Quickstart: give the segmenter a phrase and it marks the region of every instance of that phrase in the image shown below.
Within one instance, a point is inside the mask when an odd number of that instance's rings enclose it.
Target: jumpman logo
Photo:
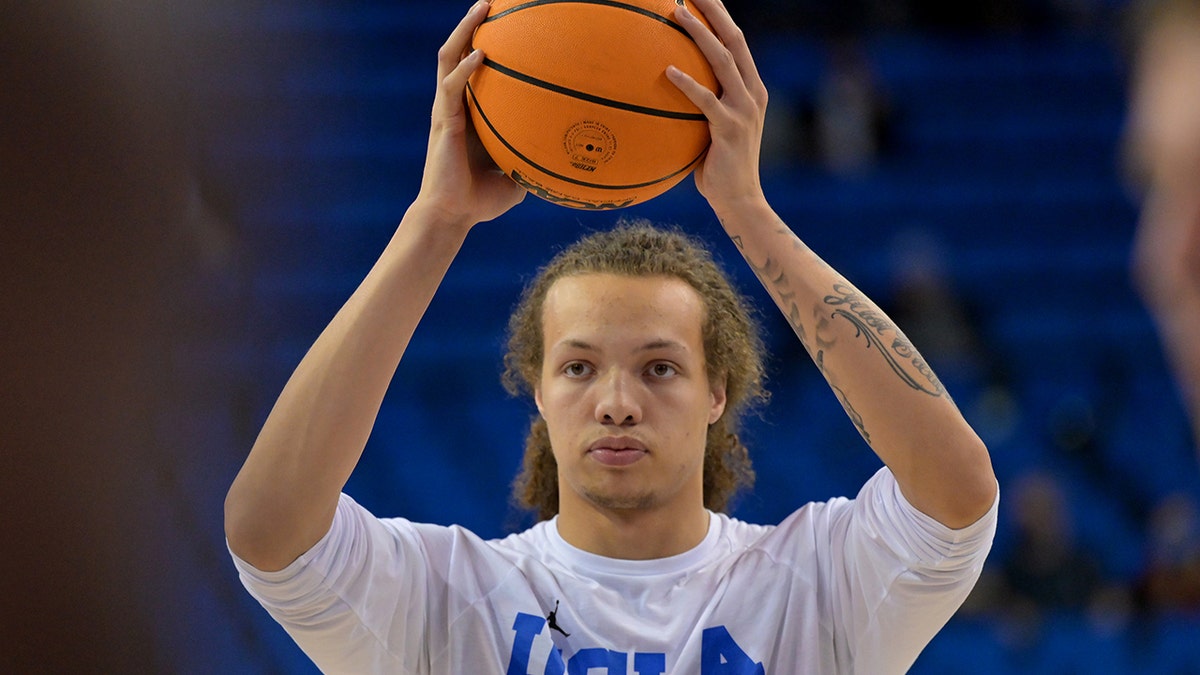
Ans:
[[[551,630],[555,630],[561,633],[564,637],[569,638],[570,634],[564,631],[557,623],[556,617],[560,601],[556,600],[555,609],[549,613],[549,614],[546,618],[547,624]]]

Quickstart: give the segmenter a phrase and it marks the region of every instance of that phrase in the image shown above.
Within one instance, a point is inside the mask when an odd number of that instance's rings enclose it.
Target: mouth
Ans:
[[[624,437],[607,437],[597,441],[588,448],[587,456],[604,465],[618,467],[630,465],[642,459],[649,453],[645,445],[635,439]]]

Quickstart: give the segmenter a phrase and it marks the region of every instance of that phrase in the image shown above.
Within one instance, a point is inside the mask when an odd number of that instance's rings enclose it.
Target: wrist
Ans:
[[[421,229],[431,237],[460,245],[477,221],[459,208],[444,206],[419,195],[408,208],[401,222],[401,227]]]
[[[422,250],[428,261],[447,259],[453,259],[461,248],[474,222],[453,213],[415,201],[405,213],[387,248],[389,252],[415,246]]]
[[[732,234],[743,231],[745,227],[756,227],[777,222],[781,220],[762,194],[753,196],[728,200],[709,202],[719,221],[728,234]]]

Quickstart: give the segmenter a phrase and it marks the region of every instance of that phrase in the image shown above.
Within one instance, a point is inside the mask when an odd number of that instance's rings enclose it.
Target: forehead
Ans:
[[[555,281],[549,289],[542,309],[544,337],[549,344],[571,333],[628,333],[637,331],[641,337],[648,332],[664,333],[663,337],[683,338],[700,343],[705,309],[701,297],[691,285],[679,278],[667,276],[629,276],[601,273],[591,273],[564,277]]]

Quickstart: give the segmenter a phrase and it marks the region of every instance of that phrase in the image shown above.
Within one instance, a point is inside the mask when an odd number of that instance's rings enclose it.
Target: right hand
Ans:
[[[480,0],[467,13],[438,52],[438,86],[433,103],[431,128],[421,188],[414,205],[428,209],[440,219],[468,229],[476,223],[496,218],[523,200],[526,191],[497,168],[481,144],[468,117],[464,95],[468,78],[483,61],[483,54],[479,50],[467,53],[474,32],[487,16],[489,4]]]
[[[683,25],[707,59],[720,85],[719,94],[710,91],[690,76],[674,67],[667,68],[666,75],[708,119],[711,143],[705,157],[694,170],[695,185],[722,221],[739,205],[751,205],[757,209],[766,205],[759,173],[759,162],[768,96],[742,30],[734,21],[721,0],[698,0],[696,4],[711,25],[710,30],[682,3],[675,9],[675,18]]]

